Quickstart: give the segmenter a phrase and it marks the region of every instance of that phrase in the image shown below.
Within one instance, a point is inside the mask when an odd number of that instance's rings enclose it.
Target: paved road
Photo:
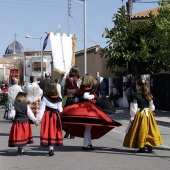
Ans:
[[[158,125],[160,130],[163,138],[164,143],[162,146],[154,148],[154,153],[148,154],[146,153],[138,154],[135,149],[124,148],[122,144],[124,137],[124,131],[128,123],[128,109],[117,108],[117,112],[112,117],[123,124],[123,126],[114,129],[107,134],[103,137],[97,140],[94,140],[93,143],[95,150],[89,152],[80,150],[84,140],[80,138],[70,139],[64,139],[64,147],[55,147],[55,155],[49,158],[47,149],[39,146],[39,127],[32,126],[34,138],[34,144],[28,145],[26,149],[26,155],[22,156],[16,156],[16,148],[9,148],[7,144],[9,132],[11,127],[11,121],[3,120],[3,110],[0,110],[0,170],[17,170],[15,169],[24,170],[88,170],[126,170],[143,170],[147,169],[148,170],[152,169],[157,170],[170,170],[170,129],[169,122],[165,122],[161,121],[162,125]]]

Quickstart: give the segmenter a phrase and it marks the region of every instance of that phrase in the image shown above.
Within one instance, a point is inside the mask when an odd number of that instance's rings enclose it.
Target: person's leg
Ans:
[[[89,126],[89,131],[90,129],[88,140],[88,146],[92,147],[90,148],[93,149],[91,137],[91,130],[92,126]]]
[[[23,155],[25,152],[25,147],[27,146],[18,146],[17,154],[19,155]]]
[[[73,105],[75,102],[75,97],[67,97],[65,107],[68,106]],[[70,135],[70,139],[74,139],[76,137],[72,135],[66,132],[64,136],[64,138],[68,138],[69,136]]]
[[[83,148],[81,149],[86,150],[92,150],[92,147],[88,145],[91,144],[92,146],[91,141],[91,126],[86,126],[88,125],[85,126],[84,139]]]
[[[68,138],[69,136],[69,134],[67,133],[65,133],[64,138]]]
[[[115,99],[113,98],[112,100],[115,107],[118,107],[118,105]]]

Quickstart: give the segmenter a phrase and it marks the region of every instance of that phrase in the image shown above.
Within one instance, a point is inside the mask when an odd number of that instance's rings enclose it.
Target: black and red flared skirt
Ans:
[[[82,137],[83,139],[84,135],[85,125],[90,125],[92,126],[91,133],[91,138],[93,139],[97,139],[101,137],[107,133],[114,128],[117,127],[121,126],[121,124],[119,122],[115,121],[110,118],[102,111],[96,107],[90,102],[79,102],[81,103],[77,103],[70,106],[65,107],[61,113],[60,114],[61,119],[64,126],[64,130],[68,133],[78,137]]]
[[[18,122],[14,122],[11,128],[8,142],[8,146],[11,147],[26,146],[28,144],[33,143],[33,139],[31,125],[29,122],[20,123]]]
[[[62,129],[62,125],[60,117],[60,115],[56,113],[52,113],[51,111],[45,111],[45,112],[42,119],[40,133],[40,140],[41,146],[47,147],[51,145],[53,146],[58,145],[63,145],[63,138]]]

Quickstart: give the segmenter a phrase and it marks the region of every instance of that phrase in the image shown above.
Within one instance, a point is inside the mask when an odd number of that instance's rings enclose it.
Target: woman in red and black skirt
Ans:
[[[40,142],[41,146],[48,147],[49,147],[49,156],[53,156],[54,154],[54,146],[59,145],[63,145],[62,122],[61,124],[61,122],[59,112],[61,112],[63,110],[62,105],[62,100],[58,95],[56,84],[53,82],[51,82],[47,84],[45,91],[45,93],[42,99],[39,112],[37,116],[38,120],[41,121],[40,138]]]
[[[63,109],[63,112],[60,113],[61,119],[63,124],[66,125],[64,130],[68,133],[72,134],[75,136],[84,138],[83,150],[93,150],[92,143],[91,139],[97,139],[101,137],[107,133],[112,129],[121,125],[120,123],[113,120],[107,116],[103,110],[98,107],[95,106],[96,100],[96,96],[93,91],[93,87],[97,82],[93,76],[86,74],[81,78],[81,84],[80,89],[78,89],[75,95],[76,95],[78,103],[68,106]]]
[[[17,150],[18,155],[23,155],[25,150],[25,146],[28,144],[33,143],[33,139],[31,126],[30,121],[31,120],[36,124],[34,125],[38,125],[38,123],[37,119],[34,115],[32,111],[27,103],[26,93],[22,92],[19,92],[16,97],[14,103],[14,110],[12,111],[11,112],[10,118],[13,118],[13,124],[11,128],[8,142],[8,146],[11,147],[18,147],[18,152]]]

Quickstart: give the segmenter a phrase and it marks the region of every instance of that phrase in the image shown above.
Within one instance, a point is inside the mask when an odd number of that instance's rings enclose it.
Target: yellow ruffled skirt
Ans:
[[[153,114],[151,110],[148,110],[148,116],[146,116],[145,111],[141,112],[138,110],[136,113],[135,117],[128,131],[125,136],[123,144],[124,147],[135,148],[142,148],[146,146],[146,145],[153,146],[159,146],[163,144],[162,138],[155,119]]]

